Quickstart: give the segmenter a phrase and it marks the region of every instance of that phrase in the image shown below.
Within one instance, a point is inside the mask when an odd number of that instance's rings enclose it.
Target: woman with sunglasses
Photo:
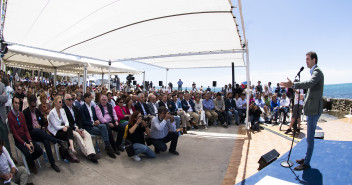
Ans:
[[[121,123],[129,120],[129,119],[131,115],[127,113],[126,108],[122,105],[124,105],[123,99],[122,98],[118,98],[116,102],[117,102],[117,104],[114,108],[116,112],[118,119],[119,123]]]
[[[145,137],[144,139],[145,132],[149,137],[150,135],[150,129],[147,124],[142,118],[142,116],[140,112],[139,111],[135,111],[131,116],[130,121],[129,119],[127,138],[133,145],[134,152],[135,156],[130,157],[136,161],[140,161],[141,159],[138,154],[143,154],[150,158],[155,158],[155,154],[149,147],[145,145]]]
[[[79,161],[75,155],[76,153],[73,143],[73,132],[71,127],[69,127],[69,123],[66,114],[65,110],[62,107],[62,100],[61,96],[58,96],[54,98],[53,103],[53,108],[50,112],[48,116],[48,129],[52,135],[53,135],[58,139],[66,141],[70,142],[69,143],[69,149],[68,153],[71,159],[71,162],[79,163]]]

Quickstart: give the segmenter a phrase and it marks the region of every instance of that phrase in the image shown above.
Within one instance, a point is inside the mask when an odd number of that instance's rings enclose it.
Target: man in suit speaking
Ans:
[[[320,68],[317,66],[318,58],[316,52],[308,52],[306,55],[306,62],[307,66],[310,70],[311,77],[308,81],[300,82],[296,82],[292,83],[292,82],[289,78],[287,82],[281,82],[280,85],[286,87],[292,87],[295,89],[308,89],[304,102],[304,113],[307,117],[307,150],[306,155],[304,159],[296,160],[296,163],[301,164],[293,169],[296,170],[304,170],[310,167],[310,162],[312,155],[314,147],[314,138],[316,126],[323,109],[323,101],[322,97],[323,95],[324,79],[324,75]]]

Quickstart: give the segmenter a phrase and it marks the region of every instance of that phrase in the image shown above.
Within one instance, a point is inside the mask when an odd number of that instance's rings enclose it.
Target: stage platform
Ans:
[[[293,148],[291,155],[291,160],[295,164],[290,168],[285,168],[280,165],[281,162],[287,160],[288,152],[282,155],[275,161],[257,173],[235,185],[261,185],[265,184],[276,185],[294,184],[321,185],[323,184],[328,185],[352,185],[352,141],[338,141],[315,139],[315,146],[311,163],[311,168],[303,171],[294,171],[293,169],[296,165],[295,160],[303,158],[305,154],[307,145],[305,137]]]

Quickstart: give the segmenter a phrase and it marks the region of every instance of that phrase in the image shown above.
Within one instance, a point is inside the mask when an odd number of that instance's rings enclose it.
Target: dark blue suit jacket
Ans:
[[[236,109],[236,101],[232,99],[230,103],[230,99],[227,98],[225,101],[225,110],[228,111],[230,109]]]
[[[190,107],[189,107],[187,102],[184,98],[181,102],[182,109],[186,112],[188,112],[188,110]],[[194,113],[195,111],[194,105],[195,106],[194,102],[190,99],[188,101],[191,106],[192,110],[193,110]]]
[[[91,117],[90,115],[86,104],[83,104],[79,109],[79,114],[81,119],[81,123],[84,129],[90,128],[93,127],[93,122],[91,121]],[[93,120],[95,121],[99,119],[97,117],[96,114],[95,109],[92,105],[91,107],[93,116]]]

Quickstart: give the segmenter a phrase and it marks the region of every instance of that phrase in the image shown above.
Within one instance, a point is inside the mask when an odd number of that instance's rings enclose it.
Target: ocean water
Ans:
[[[352,99],[352,83],[346,83],[342,84],[339,84],[325,85],[324,88],[323,96],[327,98],[333,98],[348,99]],[[222,88],[220,87],[215,87],[215,92],[217,92],[221,91]],[[191,87],[187,87],[187,90],[191,90]],[[214,91],[214,87],[211,87],[211,91]],[[273,87],[273,91],[275,91],[275,87]],[[174,87],[173,89],[177,90],[178,89]],[[205,89],[202,90],[206,90],[206,87]],[[182,89],[185,90],[185,88]]]
[[[344,83],[346,84],[341,84],[325,85],[324,88],[323,96],[329,98],[335,98],[348,99],[352,99],[352,83]]]

